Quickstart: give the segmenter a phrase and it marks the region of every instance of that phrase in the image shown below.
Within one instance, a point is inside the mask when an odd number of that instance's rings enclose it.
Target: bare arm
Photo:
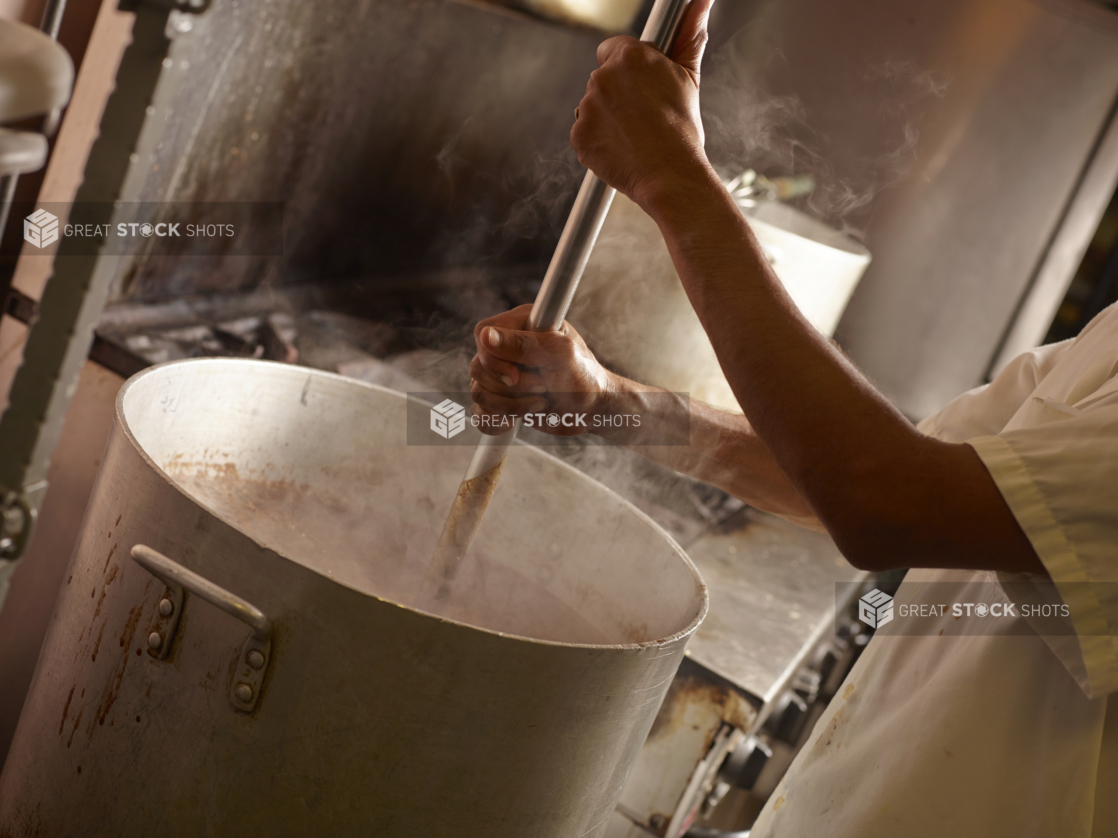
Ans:
[[[684,286],[713,344],[722,367],[750,423],[784,473],[854,565],[874,569],[902,566],[974,568],[1045,572],[977,453],[969,445],[944,443],[920,434],[838,351],[803,319],[771,270],[745,220],[712,170],[690,182],[649,190],[645,205],[661,228]]]
[[[692,401],[689,405],[690,446],[641,445],[639,440],[626,443],[628,447],[656,462],[715,486],[755,507],[811,529],[824,530],[823,525],[771,455],[767,447],[742,415],[722,411],[702,403]]]
[[[749,488],[777,507],[794,499],[778,477],[782,475],[855,566],[875,570],[897,567],[945,567],[1045,572],[977,453],[968,445],[943,443],[920,434],[845,358],[804,320],[772,272],[751,230],[706,159],[698,107],[698,70],[710,0],[694,0],[672,60],[629,37],[604,41],[571,137],[582,164],[640,205],[659,225],[687,294],[712,342],[722,368],[748,420],[732,445],[699,446],[697,457],[741,469]],[[498,342],[548,344],[530,333],[504,334]],[[721,419],[707,425],[697,423],[719,437]]]
[[[479,352],[470,365],[475,414],[516,415],[532,412],[584,411],[598,415],[635,415],[644,418],[641,428],[604,429],[596,432],[663,465],[714,485],[754,506],[815,530],[823,528],[806,502],[784,474],[745,417],[685,399],[664,389],[640,384],[604,370],[572,327],[565,322],[560,332],[536,334],[525,331],[531,306],[524,306],[480,322],[474,330]],[[667,439],[689,439],[690,445],[662,444]],[[556,433],[573,433],[572,429],[557,429]]]

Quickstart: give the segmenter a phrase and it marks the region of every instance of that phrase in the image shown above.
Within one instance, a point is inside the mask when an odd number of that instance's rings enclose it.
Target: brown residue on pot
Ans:
[[[96,719],[98,723],[103,725],[107,716],[118,696],[130,655],[125,651],[120,657],[120,661],[116,670],[105,687],[97,710]],[[131,646],[143,608],[141,604],[131,609],[123,631],[121,637],[125,649]],[[91,736],[95,725],[91,722],[90,729]]]
[[[429,573],[432,583],[438,585],[437,600],[449,597],[451,586],[497,486],[504,464],[503,460],[486,473],[463,481],[460,486],[434,552]]]
[[[76,683],[70,690],[64,706],[59,729],[59,736],[62,735],[72,699],[76,688]]]

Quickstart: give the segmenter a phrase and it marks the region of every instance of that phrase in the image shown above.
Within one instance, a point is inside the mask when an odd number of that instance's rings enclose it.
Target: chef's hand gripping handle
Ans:
[[[164,659],[170,650],[178,625],[187,591],[241,621],[251,628],[252,632],[238,660],[230,691],[230,699],[235,709],[247,712],[255,707],[270,658],[272,631],[272,622],[259,608],[146,545],[138,544],[131,549],[132,560],[168,586],[158,605],[148,638],[149,654],[158,659]]]
[[[557,331],[562,325],[616,192],[591,172],[587,171],[532,308],[528,324],[530,331]],[[666,54],[670,52],[681,22],[691,0],[656,0],[639,39]],[[518,433],[520,424],[518,419],[510,431],[504,434],[483,437],[467,471],[465,481],[489,475],[503,462]]]

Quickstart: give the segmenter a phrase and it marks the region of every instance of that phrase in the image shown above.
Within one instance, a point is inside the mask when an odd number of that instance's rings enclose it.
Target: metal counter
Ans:
[[[688,656],[766,704],[778,696],[802,664],[809,651],[833,631],[837,583],[857,582],[869,575],[849,565],[827,534],[812,532],[765,513],[747,509],[746,524],[728,534],[706,535],[685,547],[709,588],[711,603],[709,615],[689,644]]]

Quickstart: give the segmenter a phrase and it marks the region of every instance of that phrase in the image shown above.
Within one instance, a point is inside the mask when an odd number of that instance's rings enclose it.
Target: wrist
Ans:
[[[590,432],[609,441],[623,445],[632,443],[650,428],[654,418],[665,411],[672,412],[676,395],[662,388],[648,385],[609,372],[607,385],[600,394],[595,406],[595,422]]]
[[[687,167],[673,167],[666,169],[648,182],[632,198],[661,228],[678,217],[694,217],[695,209],[709,204],[712,195],[725,190],[722,181],[704,156],[701,160],[695,160]]]
[[[602,367],[599,385],[589,412],[595,417],[611,417],[618,409],[618,405],[630,399],[629,395],[638,385],[632,381]],[[601,436],[606,424],[596,423],[589,433]]]

